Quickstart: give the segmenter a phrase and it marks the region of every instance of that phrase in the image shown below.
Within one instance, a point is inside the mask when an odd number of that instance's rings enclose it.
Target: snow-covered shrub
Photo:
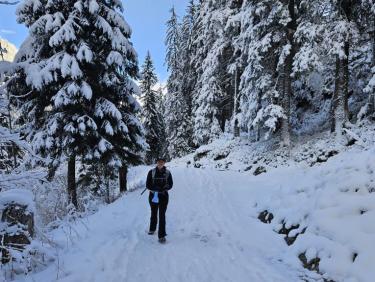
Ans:
[[[49,229],[57,228],[59,226],[64,222],[74,220],[77,218],[82,218],[97,211],[99,207],[106,202],[106,188],[103,182],[97,187],[90,185],[85,186],[78,182],[78,187],[77,192],[79,201],[79,205],[77,210],[69,204],[67,191],[66,187],[67,183],[66,170],[62,168],[56,175],[52,181],[41,184],[35,192],[36,196],[36,205],[39,217],[43,225]],[[117,197],[118,191],[118,186],[117,181],[113,180],[109,183],[110,191],[110,199],[111,203]],[[101,176],[97,174],[96,178],[101,178]]]
[[[0,211],[1,215],[0,230],[0,234],[1,242],[0,246],[1,252],[1,260],[4,278],[5,280],[12,279],[14,275],[25,273],[39,268],[48,260],[53,259],[50,249],[42,244],[39,237],[41,234],[37,233],[37,228],[35,224],[35,219],[36,209],[34,199],[34,195],[29,190],[21,189],[11,189],[0,193]]]
[[[35,191],[36,195],[36,205],[41,223],[45,226],[47,226],[50,224],[54,225],[56,221],[62,220],[69,212],[67,208],[68,206],[68,196],[66,192],[66,178],[60,175],[55,177],[53,181],[49,182],[45,182],[39,186],[37,190]]]

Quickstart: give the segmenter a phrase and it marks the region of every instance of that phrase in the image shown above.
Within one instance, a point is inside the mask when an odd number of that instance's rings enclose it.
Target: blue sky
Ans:
[[[125,18],[133,30],[132,40],[139,55],[139,62],[141,67],[147,50],[149,49],[153,58],[158,76],[161,81],[165,81],[167,77],[166,69],[164,65],[165,49],[164,43],[165,31],[165,23],[169,17],[169,9],[174,5],[179,16],[183,16],[188,0],[123,0],[125,10],[124,12]],[[18,47],[20,46],[27,35],[27,29],[22,25],[17,24],[15,14],[16,6],[8,6],[0,5],[0,37],[7,39]]]

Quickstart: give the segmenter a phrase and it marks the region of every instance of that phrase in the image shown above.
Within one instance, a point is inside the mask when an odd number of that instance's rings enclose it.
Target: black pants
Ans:
[[[158,212],[159,214],[159,222],[158,237],[161,238],[166,236],[166,223],[165,214],[167,209],[169,198],[168,192],[164,193],[166,194],[158,194],[159,199],[159,203],[154,203],[153,204],[152,199],[154,195],[153,193],[150,193],[149,197],[149,201],[151,209],[150,227],[149,231],[156,231],[157,224],[158,218]]]

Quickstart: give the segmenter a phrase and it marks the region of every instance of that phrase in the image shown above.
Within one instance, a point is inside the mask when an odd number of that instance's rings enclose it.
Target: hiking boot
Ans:
[[[154,235],[155,231],[150,231],[149,230],[148,235]]]
[[[161,237],[160,239],[159,237],[159,243],[165,243],[166,242],[166,238],[165,237]]]

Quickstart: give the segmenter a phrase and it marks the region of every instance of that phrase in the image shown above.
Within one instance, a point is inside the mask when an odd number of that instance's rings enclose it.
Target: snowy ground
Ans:
[[[132,281],[251,281],[299,281],[300,274],[276,259],[287,248],[282,238],[252,216],[249,206],[253,186],[245,175],[238,173],[226,173],[208,170],[188,169],[181,167],[172,168],[176,186],[171,193],[170,203],[167,213],[168,244],[160,245],[157,241],[157,237],[146,235],[149,216],[149,209],[145,194],[142,198],[138,191],[130,193],[91,217],[83,224],[77,225],[70,235],[73,239],[74,245],[67,244],[67,235],[57,231],[55,239],[61,246],[68,245],[59,255],[59,259],[51,267],[40,273],[28,277],[26,281]]]
[[[57,259],[44,271],[24,277],[20,277],[19,281],[75,281],[79,282],[104,281],[159,281],[163,282],[196,281],[274,282],[313,281],[362,282],[372,282],[375,275],[375,270],[371,265],[375,258],[375,149],[371,141],[366,147],[357,145],[344,148],[338,153],[320,162],[280,161],[276,167],[267,166],[267,172],[256,176],[250,171],[233,169],[247,166],[237,160],[242,148],[237,148],[236,155],[215,161],[208,154],[198,160],[205,166],[195,169],[191,162],[196,154],[173,162],[169,165],[176,183],[170,195],[170,203],[167,213],[167,245],[159,245],[157,237],[146,235],[149,218],[149,209],[146,195],[140,196],[141,189],[144,185],[147,167],[136,167],[129,172],[129,186],[132,191],[112,204],[101,208],[97,213],[74,225],[56,230],[50,236],[56,244]],[[302,253],[308,261],[319,258],[318,273],[303,268],[299,257]],[[275,216],[270,224],[262,224],[257,216],[266,209]],[[288,228],[288,237],[299,236],[289,247],[284,240],[285,235],[277,233]],[[233,162],[232,170],[220,171],[223,167],[210,165],[218,162]],[[315,147],[308,150],[308,156],[314,156]],[[216,152],[221,152],[216,143]]]

